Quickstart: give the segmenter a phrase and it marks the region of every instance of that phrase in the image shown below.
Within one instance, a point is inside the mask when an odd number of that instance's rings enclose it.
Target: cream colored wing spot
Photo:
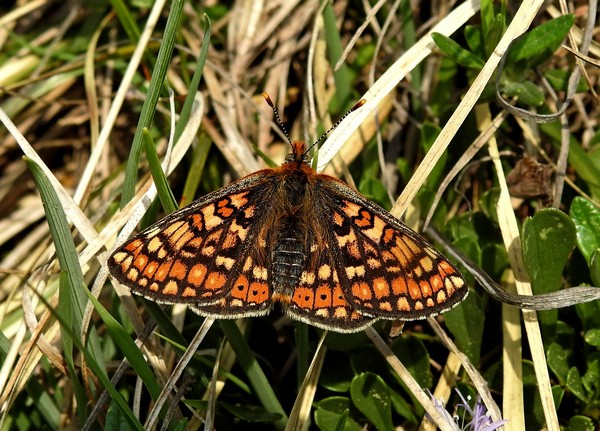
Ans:
[[[267,280],[268,274],[267,268],[255,266],[252,270],[253,277],[259,280]]]

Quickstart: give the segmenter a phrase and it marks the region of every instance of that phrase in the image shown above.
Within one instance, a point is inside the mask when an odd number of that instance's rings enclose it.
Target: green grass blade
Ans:
[[[280,419],[274,422],[277,429],[282,430],[286,427],[287,416],[266,377],[242,334],[236,324],[234,320],[218,320],[219,324],[226,336],[237,356],[239,363],[246,374],[257,396],[267,411],[274,413],[278,413],[282,415]]]
[[[201,133],[198,139],[198,144],[194,149],[191,161],[191,168],[188,173],[180,202],[182,207],[191,203],[195,198],[196,194],[204,169],[212,143],[212,141],[208,135],[204,133]]]
[[[125,330],[90,292],[86,291],[90,300],[94,306],[100,317],[104,322],[111,337],[117,345],[135,371],[136,375],[140,377],[147,387],[153,399],[156,400],[160,394],[161,388],[138,347],[129,335]]]
[[[109,0],[116,14],[118,19],[129,38],[132,42],[136,43],[139,39],[141,34],[136,22],[133,17],[130,13],[128,8],[126,4],[121,0]]]
[[[177,204],[163,171],[161,165],[153,140],[147,128],[143,128],[142,137],[151,173],[152,176],[157,189],[157,193],[164,209],[168,214],[176,210],[177,210]]]
[[[127,165],[121,200],[121,207],[124,207],[133,197],[135,193],[135,186],[137,179],[137,171],[139,160],[143,145],[143,141],[142,136],[144,128],[148,128],[152,122],[155,110],[171,59],[184,4],[183,0],[174,1],[167,20],[164,37],[158,53],[156,65],[152,75],[148,90],[137,127]]]
[[[211,22],[207,15],[204,15],[206,28],[200,52],[194,74],[190,83],[189,90],[183,105],[180,115],[180,117],[175,129],[175,144],[176,144],[183,131],[188,120],[193,106],[195,95],[200,83],[210,44],[211,26]]]
[[[328,56],[330,64],[333,68],[341,57],[343,52],[341,40],[337,28],[335,15],[331,4],[327,4],[323,11],[323,17],[325,29],[325,34],[327,45]],[[351,95],[352,87],[350,72],[347,65],[343,64],[338,70],[333,72],[336,86],[335,98],[333,100],[334,104],[332,108],[333,112],[340,112],[344,107]]]
[[[74,321],[68,322],[70,328],[81,328],[82,317],[86,299],[85,294],[76,286],[81,286],[85,285],[82,271],[79,264],[78,255],[72,237],[67,219],[58,196],[54,189],[39,166],[29,158],[24,158],[33,175],[43,203],[52,238],[55,246],[58,260],[61,269],[69,272],[69,297],[73,300],[72,305],[72,309],[67,312],[73,315]]]
[[[78,286],[85,286],[83,275],[79,262],[77,253],[66,217],[56,192],[40,167],[29,158],[24,158],[33,175],[43,203],[50,231],[56,250],[59,265],[62,271],[59,283],[59,295],[58,312],[64,319],[67,326],[61,327],[61,333],[64,353],[70,375],[73,381],[73,385],[78,402],[78,409],[80,416],[86,403],[86,396],[76,375],[73,348],[73,341],[68,333],[77,333],[82,326],[84,308],[86,299],[84,294]],[[67,328],[70,332],[66,333]]]
[[[127,419],[132,429],[143,431],[142,426],[129,407],[120,392],[113,386],[104,370],[95,359],[96,356],[85,347],[79,338],[75,336],[75,332],[71,330],[61,314],[52,308],[44,298],[40,294],[39,298],[47,307],[50,312],[57,320],[68,335],[72,339],[74,344],[81,352],[85,356],[86,363],[96,378],[102,385],[110,395],[113,401],[117,404],[121,411]]]

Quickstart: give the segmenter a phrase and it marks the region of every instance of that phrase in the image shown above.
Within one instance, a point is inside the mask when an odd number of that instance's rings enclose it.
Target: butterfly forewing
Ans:
[[[331,245],[342,281],[343,290],[347,300],[358,313],[389,319],[414,320],[437,314],[454,306],[464,298],[468,291],[463,278],[457,269],[419,235],[397,220],[384,210],[360,195],[343,182],[326,176],[318,176],[324,179],[321,193],[315,195],[316,199],[330,202],[318,206],[330,211],[328,215],[332,233]]]
[[[112,254],[108,261],[109,268],[114,277],[140,295],[165,303],[191,303],[199,306],[223,303],[232,304],[230,293],[240,298],[238,312],[268,310],[271,302],[266,272],[266,254],[260,252],[261,243],[255,239],[268,209],[267,205],[276,185],[271,178],[258,172],[206,196],[171,214],[125,243]]]

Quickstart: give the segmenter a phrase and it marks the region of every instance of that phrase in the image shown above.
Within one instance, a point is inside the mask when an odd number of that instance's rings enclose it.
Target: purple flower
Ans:
[[[453,417],[445,408],[443,399],[439,400],[433,396],[430,391],[426,389],[430,396],[435,408],[442,417],[447,424],[452,426],[452,430],[461,431],[456,422],[459,417]]]
[[[478,395],[474,408],[471,408],[468,402],[457,388],[456,391],[461,399],[462,403],[457,404],[457,409],[463,409],[462,419],[460,427],[458,423],[460,418],[458,415],[452,416],[446,409],[442,400],[438,400],[429,392],[434,405],[447,424],[452,426],[452,430],[463,431],[491,431],[500,430],[507,420],[492,421],[492,419],[488,414],[486,408]],[[465,425],[465,414],[468,413],[472,420]],[[470,401],[470,395],[466,398]]]
[[[472,419],[463,430],[468,431],[494,431],[500,429],[508,420],[501,420],[492,422],[492,418],[488,414],[485,405],[481,402],[481,398],[478,396],[473,410],[458,389],[455,389],[459,396],[463,402],[458,404],[457,407],[462,407],[465,411],[469,413]]]

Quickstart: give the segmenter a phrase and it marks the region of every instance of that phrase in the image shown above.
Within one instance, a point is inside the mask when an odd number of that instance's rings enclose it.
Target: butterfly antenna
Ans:
[[[307,154],[311,149],[319,144],[324,141],[333,130],[348,116],[353,112],[361,107],[366,103],[366,99],[361,99],[348,111],[328,130],[315,142],[306,150],[305,154]]]
[[[263,92],[262,95],[270,107],[272,108],[276,121],[277,124],[286,137],[291,146],[292,142],[286,129],[279,115],[278,111],[270,97],[266,92]]]

